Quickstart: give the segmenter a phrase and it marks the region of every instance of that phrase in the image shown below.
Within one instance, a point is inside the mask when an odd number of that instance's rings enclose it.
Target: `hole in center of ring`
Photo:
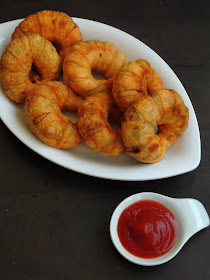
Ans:
[[[51,42],[52,44],[55,48],[58,53],[60,49],[58,44],[54,42]]]
[[[157,135],[158,130],[158,126],[157,126],[153,128],[155,129],[154,130]]]
[[[97,80],[106,80],[106,78],[104,74],[97,72],[94,70],[92,70],[91,73],[93,77]]]
[[[34,64],[33,63],[31,69],[29,73],[29,78],[32,83],[35,83],[37,81],[41,81],[41,76],[39,72]]]
[[[71,112],[67,110],[62,110],[62,114],[66,116],[72,123],[76,123],[77,119],[77,113],[75,112]]]

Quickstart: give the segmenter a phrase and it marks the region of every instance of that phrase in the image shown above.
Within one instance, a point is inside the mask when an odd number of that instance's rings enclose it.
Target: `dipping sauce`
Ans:
[[[150,259],[151,258],[156,258],[161,256],[168,252],[174,245],[176,240],[178,228],[175,218],[171,211],[166,207],[160,203],[150,200],[142,200],[131,205],[124,210],[121,215],[118,222],[117,230],[120,241],[124,248],[130,253],[138,257]]]

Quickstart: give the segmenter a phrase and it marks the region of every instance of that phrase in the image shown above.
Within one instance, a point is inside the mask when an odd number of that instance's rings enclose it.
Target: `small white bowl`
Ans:
[[[209,226],[210,222],[209,217],[203,205],[197,200],[189,198],[179,199],[168,197],[160,194],[149,192],[145,192],[132,195],[121,202],[116,208],[111,218],[110,227],[110,231],[111,239],[114,245],[120,254],[128,260],[136,264],[147,266],[153,266],[162,264],[172,259],[181,249],[188,240],[197,232],[204,228]],[[148,259],[137,257],[128,252],[122,245],[119,239],[117,231],[117,227],[119,218],[121,214],[126,208],[132,204],[142,200],[152,200],[160,203],[167,207],[174,215],[178,226],[178,232],[176,242],[172,249],[167,253],[162,256],[156,258]]]

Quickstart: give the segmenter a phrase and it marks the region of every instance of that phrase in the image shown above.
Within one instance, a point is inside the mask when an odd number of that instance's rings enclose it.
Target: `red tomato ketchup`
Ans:
[[[150,200],[142,200],[131,205],[124,210],[121,215],[118,222],[117,229],[119,238],[121,243],[126,250],[130,253],[138,257],[149,259],[152,258],[156,258],[161,256],[168,252],[174,245],[176,240],[178,228],[176,221],[174,216],[170,210],[160,203]]]

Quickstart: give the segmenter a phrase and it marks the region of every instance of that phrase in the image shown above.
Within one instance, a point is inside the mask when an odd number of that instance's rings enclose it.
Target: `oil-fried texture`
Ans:
[[[12,100],[18,103],[24,102],[26,97],[28,93],[35,85],[29,78],[29,73],[32,67],[32,64],[34,64],[39,72],[42,80],[48,81],[57,79],[59,75],[61,68],[61,60],[53,45],[49,41],[42,37],[36,34],[32,34],[34,35],[24,36],[12,40],[6,49],[2,56],[0,63],[0,81],[1,81],[4,93]],[[32,78],[33,81],[39,80],[36,74],[36,77]]]
[[[68,87],[61,82],[55,81],[51,82],[41,83],[35,86],[33,90],[29,94],[25,103],[25,112],[26,120],[32,132],[43,142],[48,145],[52,147],[58,148],[69,149],[74,147],[78,145],[82,140],[81,136],[78,129],[77,125],[72,123],[68,118],[61,113],[61,109],[66,109],[72,111],[77,111],[82,98],[78,96]]]
[[[65,80],[73,90],[85,98],[93,94],[100,92],[111,92],[112,83],[114,77],[120,68],[126,60],[122,52],[117,50],[113,44],[108,42],[101,42],[97,40],[90,41],[86,41],[80,42],[71,47],[69,51],[64,60],[63,67],[64,78]],[[94,70],[105,75],[106,79],[100,80],[95,79],[92,75],[91,70]]]
[[[14,33],[12,35],[12,39],[25,35],[29,35],[34,33],[39,35],[43,37],[48,40],[57,44],[59,48],[59,53],[62,59],[64,58],[67,52],[69,47],[78,42],[82,40],[82,35],[76,23],[72,19],[72,18],[65,13],[61,12],[48,10],[44,10],[32,15],[30,15],[17,26]]]
[[[95,94],[82,101],[78,111],[78,126],[81,134],[86,144],[90,147],[96,152],[106,156],[111,156],[116,157],[124,152],[124,147],[121,138],[121,134],[119,129],[115,130],[111,128],[108,122],[108,116],[111,109],[113,105],[113,99],[111,95],[105,92]]]
[[[169,147],[175,142],[176,138],[184,132],[188,126],[189,114],[189,110],[185,105],[180,95],[175,90],[159,89],[161,90],[156,90],[146,96],[142,97],[135,103],[129,107],[124,115],[124,121],[122,124],[122,137],[127,153],[139,161],[147,163],[155,163],[162,159]],[[158,131],[156,134],[154,128],[158,125]]]
[[[163,88],[162,79],[158,75],[155,70],[151,68],[150,64],[145,60],[138,60],[136,61],[132,61],[125,64],[121,67],[115,78],[113,82],[113,87],[112,91],[115,102],[121,111],[125,112],[130,106],[143,96],[157,89]]]

